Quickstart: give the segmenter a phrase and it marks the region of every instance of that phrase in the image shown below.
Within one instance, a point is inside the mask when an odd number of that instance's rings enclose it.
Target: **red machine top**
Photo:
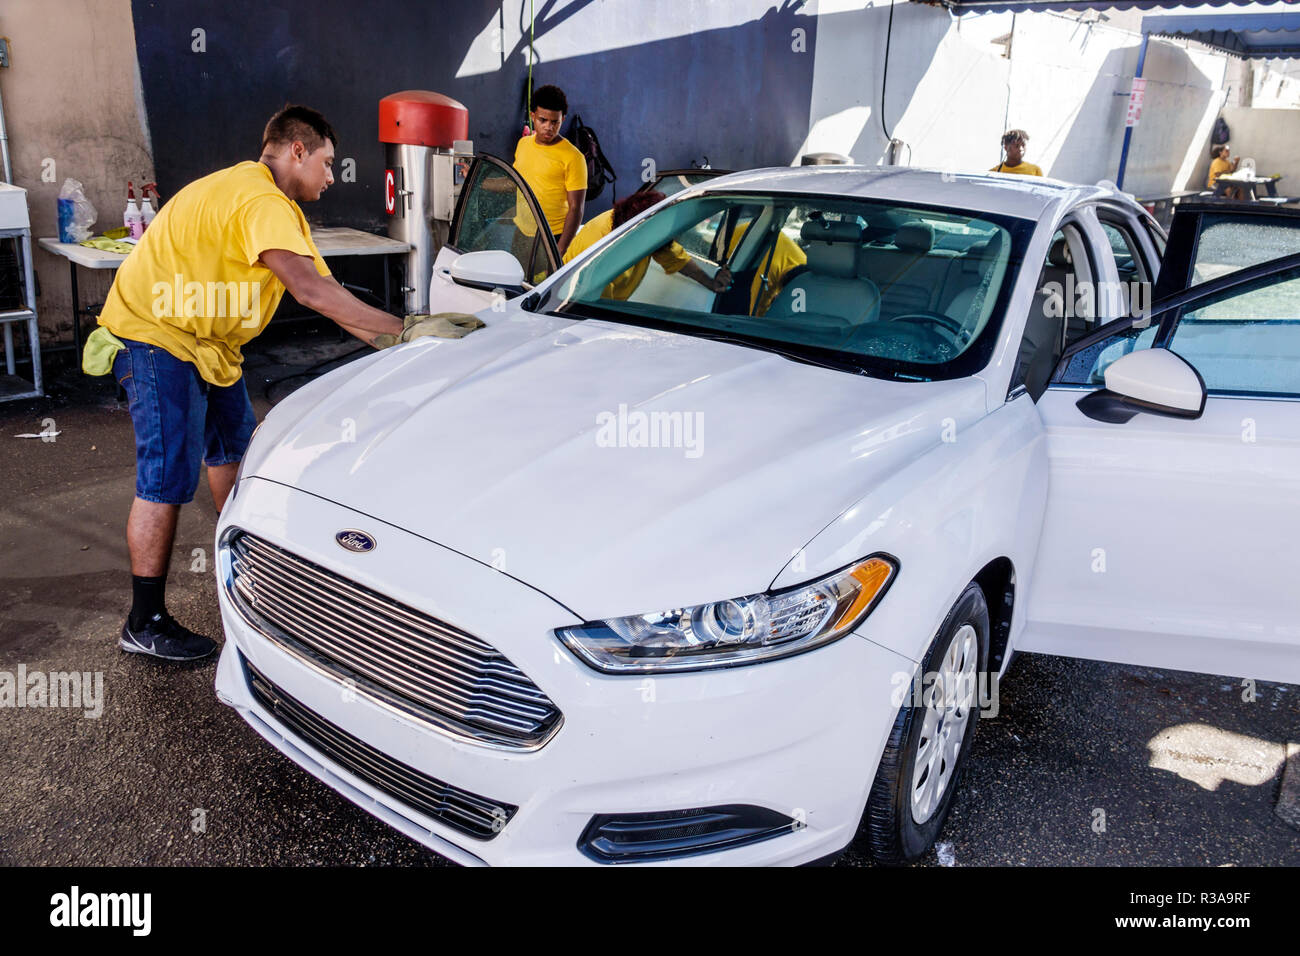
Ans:
[[[387,95],[379,101],[379,142],[418,145],[451,149],[454,140],[468,140],[468,111],[464,105],[443,94],[422,90],[409,90]]]

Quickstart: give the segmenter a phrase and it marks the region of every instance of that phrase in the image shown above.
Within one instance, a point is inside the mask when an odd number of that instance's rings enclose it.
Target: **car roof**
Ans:
[[[890,200],[997,214],[1035,220],[1062,206],[1071,206],[1080,201],[1104,199],[1132,203],[1131,197],[1105,186],[1084,186],[1041,177],[989,173],[979,174],[899,166],[802,166],[757,169],[728,174],[691,187],[689,193],[766,191]]]

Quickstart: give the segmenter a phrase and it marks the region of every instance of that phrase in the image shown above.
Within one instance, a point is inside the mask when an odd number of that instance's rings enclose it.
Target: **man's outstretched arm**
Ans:
[[[272,249],[262,252],[260,259],[280,280],[298,303],[331,319],[347,331],[368,344],[375,345],[375,338],[382,334],[400,335],[403,330],[402,320],[386,312],[363,303],[340,285],[333,277],[320,276],[312,258],[280,249]]]

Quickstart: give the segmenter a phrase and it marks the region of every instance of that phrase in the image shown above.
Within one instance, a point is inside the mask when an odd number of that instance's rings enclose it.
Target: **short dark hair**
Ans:
[[[1021,129],[1009,129],[1002,137],[1001,143],[1004,145],[1011,142],[1019,142],[1023,145],[1028,143],[1029,137],[1027,133]]]
[[[647,209],[666,199],[665,193],[657,191],[646,191],[635,193],[613,204],[613,228],[617,228]]]
[[[547,84],[533,91],[532,96],[532,109],[540,108],[554,111],[564,114],[568,112],[567,99],[563,91],[558,86]]]
[[[326,138],[337,148],[338,140],[333,128],[321,113],[306,106],[288,104],[270,119],[264,130],[262,147],[264,151],[268,145],[288,145],[295,141],[301,141],[310,153],[322,147]]]

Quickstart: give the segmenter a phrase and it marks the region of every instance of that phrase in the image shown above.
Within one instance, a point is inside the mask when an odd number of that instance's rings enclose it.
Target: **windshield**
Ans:
[[[668,204],[572,268],[547,300],[559,314],[602,318],[734,340],[840,366],[924,379],[970,374],[986,363],[1024,246],[1035,225],[1031,221],[951,210],[805,195],[707,194]]]

